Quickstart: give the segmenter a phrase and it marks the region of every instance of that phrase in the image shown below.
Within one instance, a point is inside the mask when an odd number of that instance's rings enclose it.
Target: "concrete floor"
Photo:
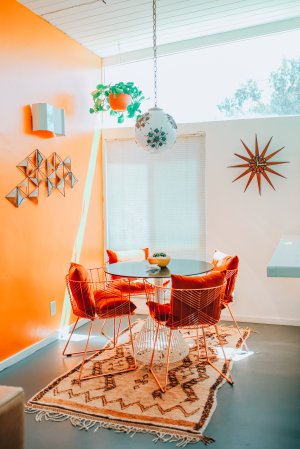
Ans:
[[[246,448],[263,449],[300,449],[300,327],[253,324],[248,325],[257,332],[248,337],[248,345],[254,354],[235,363],[233,370],[235,382],[233,388],[226,384],[218,391],[218,406],[204,434],[214,437],[216,442],[209,446],[213,449],[242,449]],[[68,422],[35,422],[35,416],[25,414],[26,437],[26,449],[49,449],[58,448],[83,449],[154,448],[152,437],[145,434],[136,434],[132,439],[125,434],[103,429],[95,433],[91,431],[81,431],[75,428]],[[62,358],[61,353],[64,342],[58,341],[37,352],[26,359],[0,373],[0,384],[23,386],[27,399],[59,375],[69,369],[78,362],[78,358]],[[155,444],[156,449],[175,448],[175,443],[159,443]],[[82,333],[86,330],[82,327],[78,332]]]

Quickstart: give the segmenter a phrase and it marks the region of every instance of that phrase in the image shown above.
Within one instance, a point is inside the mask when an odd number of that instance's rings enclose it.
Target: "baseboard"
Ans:
[[[256,316],[248,315],[238,315],[234,314],[236,321],[241,322],[257,323],[262,324],[288,325],[289,326],[300,326],[300,320],[288,319],[284,318],[272,317],[268,317],[268,318]],[[231,321],[232,321],[230,314],[224,310],[222,313],[221,318],[222,320]]]
[[[17,363],[31,355],[37,351],[43,348],[52,343],[58,339],[60,334],[59,329],[44,339],[39,341],[17,353],[0,362],[0,372],[5,369]],[[89,320],[84,319],[80,319],[77,325],[77,328],[83,326]],[[74,323],[69,325],[69,331],[70,331]]]

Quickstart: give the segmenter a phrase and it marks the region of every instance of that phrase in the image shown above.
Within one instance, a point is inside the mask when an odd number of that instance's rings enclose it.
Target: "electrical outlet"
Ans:
[[[54,300],[50,302],[50,314],[51,316],[55,316],[56,314],[56,301]]]

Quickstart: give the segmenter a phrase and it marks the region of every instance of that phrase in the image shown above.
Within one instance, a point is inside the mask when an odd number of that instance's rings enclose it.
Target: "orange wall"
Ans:
[[[83,192],[95,126],[95,117],[89,115],[90,92],[101,79],[101,60],[14,0],[1,0],[0,7],[0,169],[1,213],[0,227],[1,245],[0,272],[1,295],[0,306],[0,361],[47,336],[59,327],[65,288],[64,277],[68,269],[74,242],[81,215]],[[62,157],[71,156],[73,170],[79,181],[72,190],[67,189],[65,198],[56,190],[49,198],[43,188],[40,193],[38,206],[28,200],[17,209],[4,196],[24,178],[15,165],[32,152],[36,147],[47,157],[55,151]],[[99,154],[81,260],[89,267],[101,263],[100,249],[103,245],[101,159]],[[36,135],[31,132],[30,103],[46,102],[65,109],[66,123],[66,137],[52,137]],[[50,317],[50,300],[57,300],[57,316]]]

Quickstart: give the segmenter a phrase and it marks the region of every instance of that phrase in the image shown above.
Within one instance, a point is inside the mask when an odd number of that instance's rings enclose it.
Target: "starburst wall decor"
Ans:
[[[257,135],[255,135],[255,151],[253,152],[249,149],[247,145],[241,140],[242,144],[246,151],[249,157],[234,153],[236,156],[245,161],[245,164],[232,165],[227,168],[244,168],[246,169],[243,173],[233,180],[234,182],[243,177],[249,174],[249,177],[245,187],[244,192],[246,191],[254,177],[256,176],[259,194],[261,195],[261,183],[262,177],[266,180],[271,187],[275,190],[275,188],[270,179],[268,173],[279,176],[285,178],[287,178],[270,167],[272,166],[282,164],[289,163],[289,161],[270,161],[274,156],[286,147],[282,147],[268,155],[267,154],[268,149],[273,137],[271,137],[260,154],[258,143]]]

